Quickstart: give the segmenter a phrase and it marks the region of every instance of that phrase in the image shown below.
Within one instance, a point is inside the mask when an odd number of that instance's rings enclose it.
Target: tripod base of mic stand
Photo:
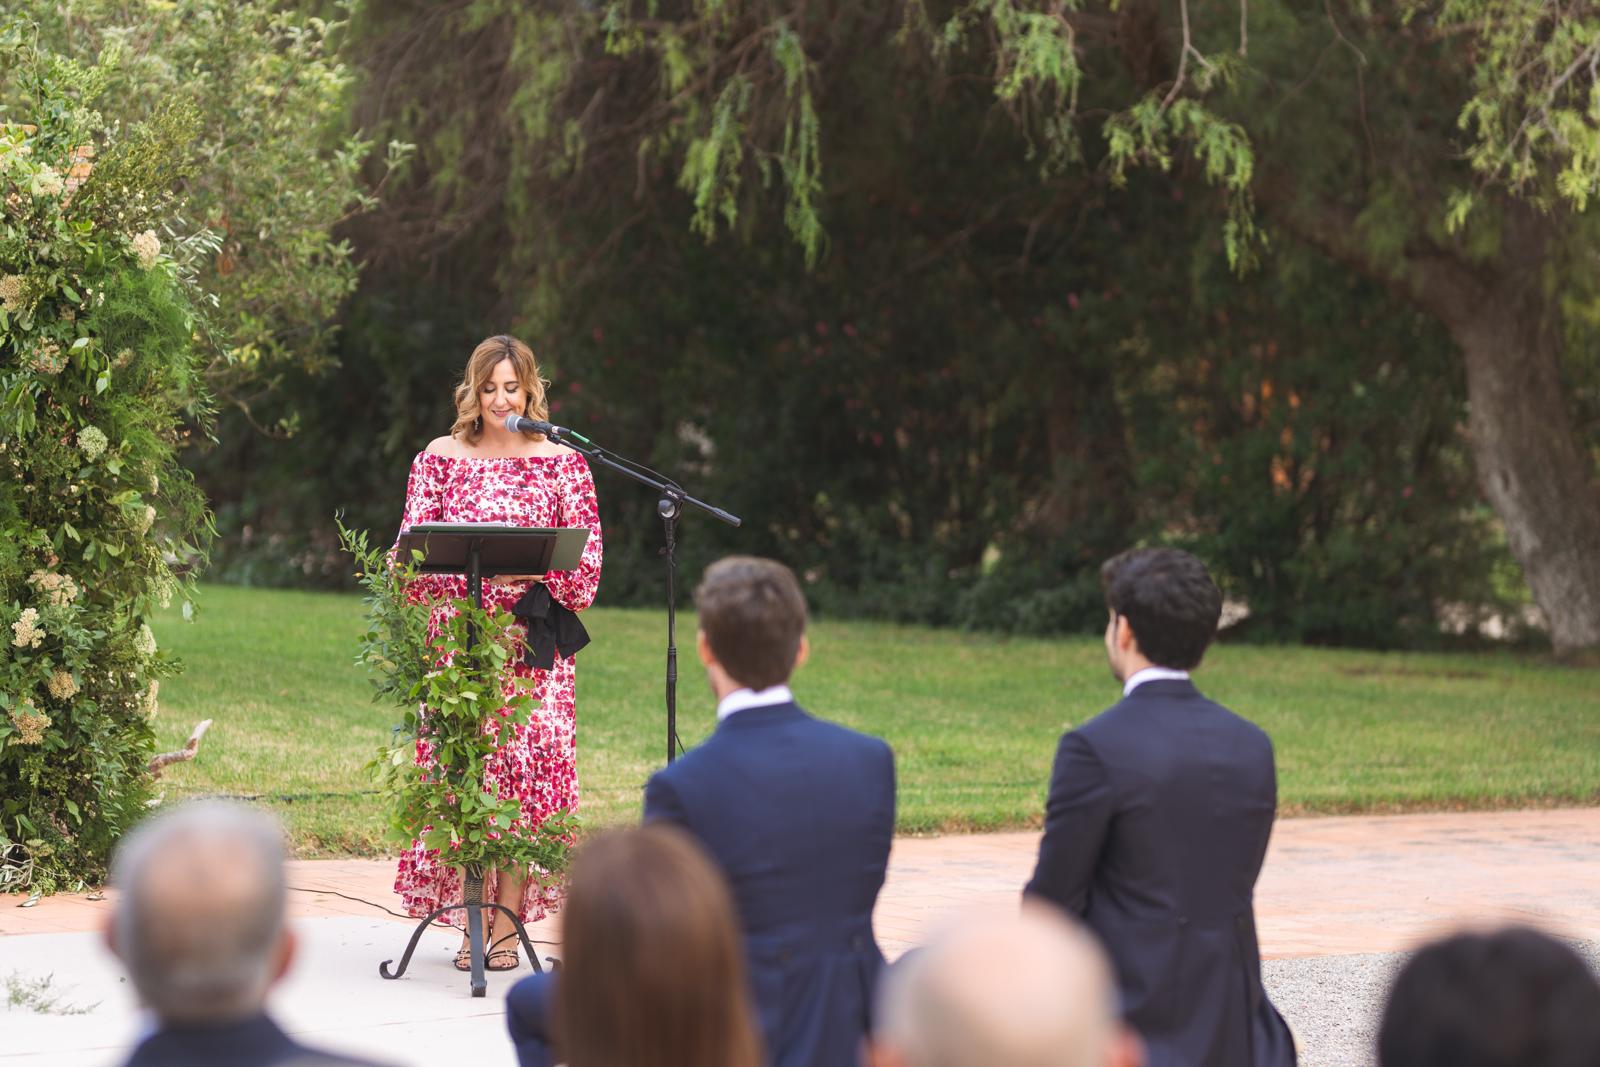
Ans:
[[[403,976],[424,931],[442,915],[455,910],[467,910],[467,933],[470,957],[469,979],[471,996],[477,998],[486,996],[486,978],[484,934],[482,922],[482,908],[504,914],[512,923],[534,972],[538,973],[543,970],[525,926],[517,914],[497,902],[483,902],[482,897],[482,872],[468,873],[464,881],[464,902],[443,906],[422,919],[413,932],[396,969],[391,974],[390,967],[392,960],[386,960],[379,964],[379,976],[392,981]],[[552,966],[559,966],[552,959]]]

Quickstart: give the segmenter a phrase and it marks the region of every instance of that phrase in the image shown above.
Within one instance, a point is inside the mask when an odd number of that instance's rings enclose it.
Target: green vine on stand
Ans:
[[[388,801],[390,836],[403,847],[418,839],[455,867],[497,869],[531,867],[531,878],[547,883],[566,868],[568,848],[577,828],[576,816],[563,809],[532,834],[506,831],[521,817],[520,800],[484,789],[484,767],[508,730],[532,716],[537,701],[524,688],[502,696],[508,661],[519,653],[521,640],[512,615],[479,608],[464,598],[453,601],[454,613],[431,638],[429,632],[430,601],[412,597],[420,552],[410,561],[391,560],[389,551],[371,546],[366,531],[351,531],[339,522],[340,541],[356,562],[367,608],[367,628],[360,642],[357,663],[370,672],[377,701],[392,703],[404,712],[392,743],[381,747],[368,769]],[[424,768],[415,762],[419,743],[430,747],[434,763]]]

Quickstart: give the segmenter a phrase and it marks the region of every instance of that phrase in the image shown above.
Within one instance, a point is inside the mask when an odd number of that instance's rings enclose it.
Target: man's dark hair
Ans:
[[[1197,667],[1215,633],[1221,610],[1221,593],[1200,560],[1185,551],[1167,548],[1128,550],[1106,561],[1101,568],[1101,580],[1107,606],[1113,613],[1128,619],[1141,653],[1155,665],[1184,671]]]
[[[695,594],[700,627],[706,634],[712,653],[734,681],[757,690],[785,683],[792,673],[806,625],[806,605],[795,576],[786,566],[771,560],[747,556],[730,556],[709,565]]]
[[[1600,1062],[1600,982],[1576,953],[1555,939],[1531,929],[1513,927],[1492,933],[1456,935],[1423,948],[1402,969],[1391,990],[1377,1039],[1380,1067],[1593,1067]]]

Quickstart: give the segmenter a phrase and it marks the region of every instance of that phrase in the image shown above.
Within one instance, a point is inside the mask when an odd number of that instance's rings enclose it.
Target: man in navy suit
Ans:
[[[1025,892],[1074,913],[1099,935],[1115,965],[1125,1019],[1145,1040],[1149,1067],[1286,1067],[1297,1062],[1292,1036],[1262,988],[1252,895],[1275,816],[1276,784],[1272,744],[1260,728],[1201,695],[1189,679],[1216,631],[1222,595],[1198,559],[1170,548],[1124,552],[1102,566],[1102,581],[1110,616],[1105,638],[1112,673],[1124,685],[1123,700],[1060,740],[1051,780],[1037,868]]]
[[[872,928],[872,911],[884,880],[894,827],[895,783],[892,751],[883,741],[813,717],[797,704],[786,683],[808,653],[805,601],[792,571],[777,562],[750,557],[729,557],[709,566],[695,595],[699,616],[698,651],[717,701],[718,728],[706,742],[651,777],[645,789],[644,818],[678,823],[699,840],[727,877],[741,922],[754,998],[768,1058],[777,1067],[838,1067],[857,1063],[871,1022],[870,1011],[876,980],[884,962]],[[540,1063],[550,983],[535,975],[514,987],[508,999],[508,1021],[524,1065]]]
[[[275,1067],[295,1063],[360,1066],[364,1061],[312,1051],[294,1041],[264,1013],[267,991],[288,971],[296,944],[284,922],[286,889],[281,828],[270,816],[235,805],[214,801],[186,804],[134,830],[119,844],[111,876],[119,894],[107,936],[112,951],[122,960],[154,1026],[128,1059],[126,1067]]]

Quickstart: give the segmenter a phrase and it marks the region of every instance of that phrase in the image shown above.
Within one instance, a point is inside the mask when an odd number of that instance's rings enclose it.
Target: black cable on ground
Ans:
[[[288,886],[289,890],[293,891],[331,895],[350,901],[364,904],[384,911],[393,916],[404,919],[412,919],[416,917],[395,911],[382,904],[362,898],[346,894],[330,889],[308,887]],[[534,944],[542,944],[554,947],[559,947],[561,943],[529,937],[529,941]],[[450,925],[442,923],[438,925]]]

